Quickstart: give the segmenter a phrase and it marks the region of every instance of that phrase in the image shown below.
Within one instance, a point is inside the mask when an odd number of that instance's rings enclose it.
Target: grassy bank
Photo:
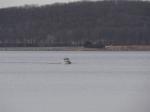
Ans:
[[[0,51],[150,51],[150,45],[131,45],[129,46],[105,46],[107,47],[100,49],[102,48],[92,48],[76,47],[0,47]]]

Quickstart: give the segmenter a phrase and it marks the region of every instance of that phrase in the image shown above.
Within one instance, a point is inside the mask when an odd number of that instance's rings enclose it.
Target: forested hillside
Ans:
[[[85,42],[89,41],[95,43],[100,42],[109,45],[146,45],[150,44],[150,2],[132,1],[120,1],[116,2],[108,1],[99,1],[95,2],[77,2],[65,4],[56,4],[44,6],[32,6],[16,7],[0,9],[0,46],[82,46]]]

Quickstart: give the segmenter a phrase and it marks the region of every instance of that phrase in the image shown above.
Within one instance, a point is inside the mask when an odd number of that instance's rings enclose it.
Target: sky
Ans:
[[[8,7],[15,6],[29,5],[32,4],[41,5],[48,4],[66,2],[81,1],[82,0],[78,0],[0,0],[0,8]],[[83,0],[82,1],[89,1],[87,0]]]
[[[79,1],[100,1],[98,0],[0,0],[0,8],[10,7],[17,6],[32,5],[32,4],[35,5],[43,5],[47,4],[60,3],[65,3]],[[150,0],[146,0],[146,1],[150,1]]]

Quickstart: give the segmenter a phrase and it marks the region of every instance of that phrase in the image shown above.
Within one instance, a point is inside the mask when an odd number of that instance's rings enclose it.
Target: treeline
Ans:
[[[13,46],[72,46],[82,46],[88,43],[101,43],[107,45],[146,45],[150,44],[150,2],[143,1],[115,1],[117,2],[109,1],[99,1],[95,2],[77,2],[65,4],[57,4],[42,6],[30,6],[18,7],[6,8],[0,9],[0,47]]]

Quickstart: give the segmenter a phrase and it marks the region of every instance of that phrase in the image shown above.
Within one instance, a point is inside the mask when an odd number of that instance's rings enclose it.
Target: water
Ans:
[[[90,52],[74,52],[68,51],[64,52],[44,51],[0,51],[0,112],[150,112],[150,106],[149,108],[150,100],[150,52],[98,52],[94,51]],[[69,57],[74,64],[68,65],[64,65],[62,61],[64,57]]]

